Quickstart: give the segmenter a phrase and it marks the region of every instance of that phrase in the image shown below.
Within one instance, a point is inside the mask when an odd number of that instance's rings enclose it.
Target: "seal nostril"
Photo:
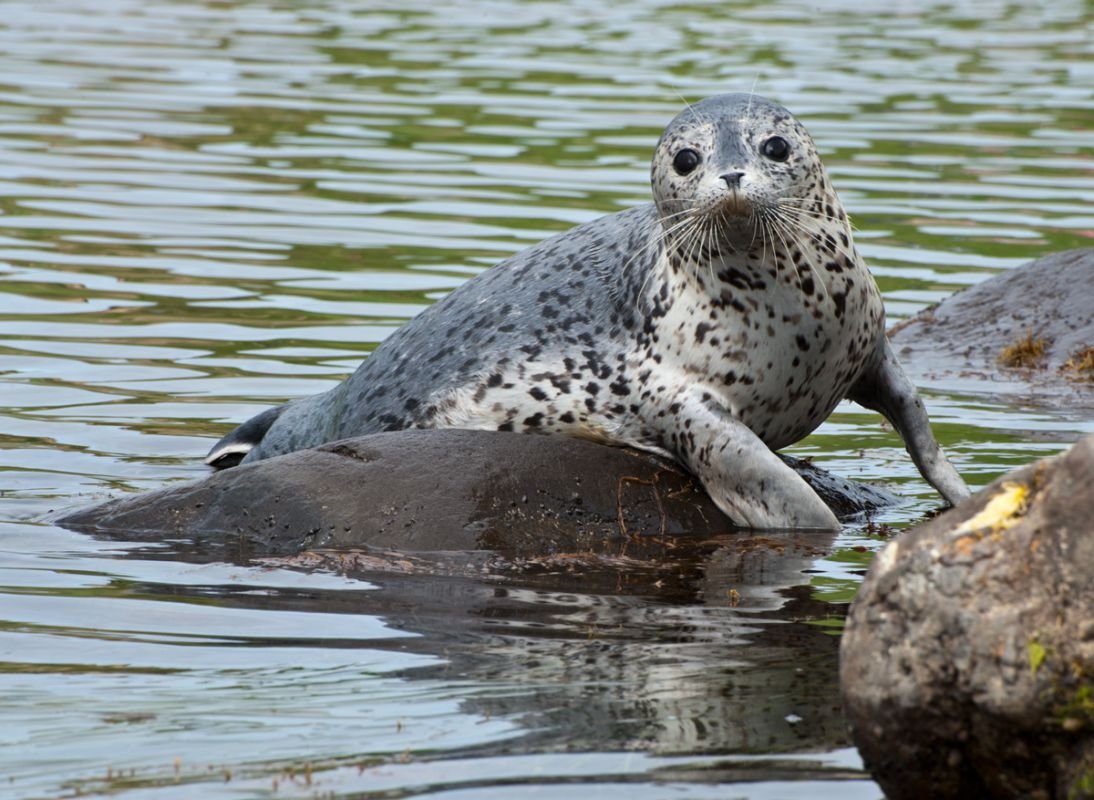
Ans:
[[[728,188],[733,189],[739,188],[741,178],[743,178],[745,174],[744,172],[728,172],[719,176],[726,184]]]

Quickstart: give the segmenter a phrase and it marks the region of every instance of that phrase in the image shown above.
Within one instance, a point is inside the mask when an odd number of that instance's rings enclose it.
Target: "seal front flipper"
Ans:
[[[757,435],[706,392],[692,387],[677,398],[679,410],[670,424],[674,427],[669,436],[675,442],[674,453],[699,479],[715,503],[731,520],[744,527],[760,529],[800,529],[841,530],[837,517],[809,485],[777,456]]]
[[[236,466],[240,463],[252,449],[260,443],[270,428],[288,405],[282,405],[264,411],[253,417],[230,432],[215,444],[206,457],[204,463],[218,470]]]
[[[901,367],[887,339],[883,337],[874,358],[848,394],[848,398],[865,407],[879,412],[894,426],[923,477],[953,506],[970,496],[968,487],[952,465],[933,436],[926,410],[914,386]]]

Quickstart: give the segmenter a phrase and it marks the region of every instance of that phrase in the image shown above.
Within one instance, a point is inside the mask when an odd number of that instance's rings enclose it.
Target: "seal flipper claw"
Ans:
[[[204,463],[218,470],[233,467],[239,464],[253,448],[259,444],[270,428],[288,406],[282,405],[262,412],[235,428],[216,443],[205,458]]]

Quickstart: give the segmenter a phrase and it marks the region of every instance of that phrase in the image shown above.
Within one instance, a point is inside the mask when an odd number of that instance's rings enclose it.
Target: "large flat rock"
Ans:
[[[490,550],[511,558],[581,552],[618,551],[620,543],[669,536],[703,537],[730,531],[734,528],[692,477],[676,465],[645,453],[566,437],[460,430],[431,430],[378,434],[334,443],[214,473],[202,481],[123,498],[68,515],[58,523],[73,529],[150,541],[180,540],[211,557],[237,560],[253,557],[294,555],[304,551],[367,548],[408,552]],[[842,517],[891,504],[896,498],[882,490],[844,480],[799,461],[791,462]]]

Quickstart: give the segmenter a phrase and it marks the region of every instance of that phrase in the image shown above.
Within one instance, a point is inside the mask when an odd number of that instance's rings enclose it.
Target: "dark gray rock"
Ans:
[[[429,430],[379,434],[334,443],[215,473],[202,481],[123,498],[68,515],[58,523],[73,529],[150,541],[181,540],[210,557],[241,561],[253,557],[294,555],[306,550],[343,550],[363,547],[406,552],[491,550],[511,558],[581,552],[618,552],[622,543],[669,536],[703,537],[733,529],[692,477],[676,465],[644,453],[566,437],[457,430]],[[893,503],[896,498],[883,490],[846,481],[802,462],[790,461],[839,515],[848,516]]]
[[[959,382],[960,388],[1002,395],[1022,394],[1023,400],[1076,408],[1094,408],[1094,375],[1063,368],[1070,358],[1085,348],[1094,347],[1094,247],[1055,253],[990,278],[951,297],[900,324],[890,331],[891,342],[906,371],[922,384],[945,380],[947,389]],[[1045,352],[1037,367],[1011,368],[999,363],[1004,349],[1031,334],[1044,342]]]
[[[841,691],[854,738],[866,763],[891,800],[907,798],[1094,798],[1094,436],[1087,436],[1063,456],[1029,465],[996,481],[973,498],[892,542],[876,559],[852,607],[841,645]]]

